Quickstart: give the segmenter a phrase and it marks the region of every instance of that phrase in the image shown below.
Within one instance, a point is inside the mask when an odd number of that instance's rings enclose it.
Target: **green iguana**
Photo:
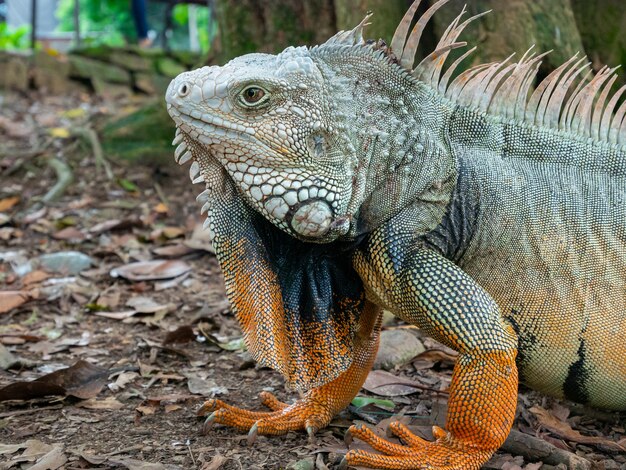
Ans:
[[[362,32],[367,20],[315,47],[290,47],[278,55],[248,54],[221,66],[206,67],[179,75],[170,85],[166,97],[169,112],[176,123],[176,161],[190,163],[193,183],[205,182],[206,189],[199,197],[225,279],[226,289],[253,358],[281,372],[290,386],[306,393],[293,405],[285,405],[268,393],[262,397],[270,412],[246,411],[213,399],[204,404],[202,413],[214,412],[207,419],[256,434],[276,435],[301,428],[312,435],[352,400],[365,380],[377,350],[382,307],[461,353],[454,369],[445,428],[434,428],[435,442],[423,441],[398,422],[390,428],[407,446],[387,442],[365,427],[351,427],[351,432],[383,454],[352,450],[346,456],[347,464],[389,469],[478,469],[506,439],[515,416],[518,380],[548,394],[612,410],[626,410],[626,146],[626,104],[615,110],[623,88],[609,98],[615,69],[604,68],[587,82],[585,59],[571,58],[531,91],[542,56],[529,52],[517,63],[502,62],[476,66],[454,77],[455,68],[471,51],[442,71],[449,50],[466,45],[456,41],[464,28],[481,14],[463,21],[463,11],[446,30],[434,51],[414,67],[414,57],[425,23],[446,0],[439,0],[410,28],[419,0],[410,7],[389,44],[363,41]]]

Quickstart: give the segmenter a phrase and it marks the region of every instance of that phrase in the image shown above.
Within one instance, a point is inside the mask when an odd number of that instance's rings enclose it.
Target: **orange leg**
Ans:
[[[202,416],[211,413],[205,422],[205,430],[214,423],[222,424],[242,430],[249,430],[249,440],[253,441],[257,434],[268,435],[280,435],[292,430],[305,430],[311,436],[318,430],[328,425],[334,416],[349,404],[360,389],[371,368],[378,346],[380,323],[379,309],[370,304],[364,311],[363,331],[356,337],[353,364],[336,379],[320,387],[311,390],[291,406],[281,402],[268,392],[261,393],[262,403],[272,410],[268,412],[243,410],[227,404],[220,400],[214,399],[207,401],[197,413]]]
[[[516,352],[496,351],[461,355],[456,365],[451,386],[446,430],[435,426],[432,430],[436,440],[430,443],[414,435],[401,423],[391,423],[391,431],[406,443],[406,447],[391,443],[379,437],[365,427],[351,427],[350,432],[356,437],[366,442],[382,454],[353,450],[346,455],[346,464],[354,466],[364,466],[381,469],[403,469],[407,470],[424,469],[460,470],[477,469],[500,447],[508,435],[515,415],[518,381],[515,360]]]

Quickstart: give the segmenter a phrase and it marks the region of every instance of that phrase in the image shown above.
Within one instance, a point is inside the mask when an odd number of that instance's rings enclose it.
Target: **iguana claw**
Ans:
[[[280,435],[292,430],[306,430],[310,440],[314,440],[314,436],[317,431],[328,424],[334,415],[333,411],[321,405],[319,399],[312,398],[312,395],[305,396],[302,400],[290,405],[281,402],[268,392],[264,392],[261,396],[263,404],[269,407],[272,411],[251,411],[237,408],[227,404],[220,400],[214,399],[208,400],[197,413],[201,415],[211,412],[204,424],[203,431],[208,431],[214,423],[222,424],[242,430],[248,430],[248,444],[252,446],[258,435]]]
[[[380,469],[397,469],[402,470],[425,469],[456,470],[479,469],[481,461],[485,460],[491,452],[482,450],[470,444],[456,439],[448,432],[436,426],[433,428],[434,442],[427,441],[415,435],[405,426],[399,422],[390,423],[390,431],[407,445],[396,444],[378,436],[370,429],[364,425],[351,426],[348,432],[369,445],[380,453],[368,452],[360,450],[352,450],[347,453],[339,468],[345,462],[345,466],[363,466]]]
[[[202,434],[207,434],[208,432],[212,427],[215,420],[215,413],[211,413],[206,419],[203,424],[202,430]]]
[[[250,428],[247,439],[247,442],[249,446],[253,445],[257,438],[258,434],[258,422],[257,422]]]

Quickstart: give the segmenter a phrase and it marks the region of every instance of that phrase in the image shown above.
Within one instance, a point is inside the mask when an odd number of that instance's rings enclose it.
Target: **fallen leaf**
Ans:
[[[172,239],[184,236],[185,231],[182,228],[173,226],[167,226],[162,228],[161,233],[164,237],[168,239]]]
[[[0,313],[7,313],[13,309],[18,307],[27,302],[30,298],[30,293],[23,291],[0,291]]]
[[[211,461],[204,463],[200,469],[201,470],[218,470],[230,459],[218,453],[212,457]]]
[[[543,408],[538,406],[533,406],[528,410],[535,415],[542,426],[551,432],[566,440],[584,444],[599,445],[622,452],[626,452],[626,448],[614,441],[600,436],[588,436],[582,435],[579,431],[575,430],[566,422],[560,420]]]
[[[99,400],[95,398],[91,398],[80,402],[75,405],[82,408],[90,409],[99,410],[118,410],[123,408],[125,405],[116,399],[118,398],[110,396],[103,399]]]
[[[196,249],[187,246],[181,243],[173,244],[166,245],[152,249],[153,253],[159,256],[172,258],[176,258],[184,256],[197,251]]]
[[[20,201],[20,197],[18,196],[11,196],[13,197],[3,198],[5,199],[0,199],[0,212],[4,212],[14,207]]]
[[[99,234],[110,231],[117,231],[128,230],[134,227],[139,227],[143,226],[142,221],[137,217],[129,217],[122,219],[113,219],[107,220],[95,225],[89,229],[89,232],[93,234]]]
[[[66,395],[84,399],[95,397],[106,384],[108,377],[108,370],[99,367],[85,361],[80,360],[70,367],[56,371],[29,382],[16,382],[0,389],[0,401],[11,400],[25,400],[52,395]]]
[[[121,178],[117,180],[118,183],[125,191],[130,192],[137,192],[139,189],[137,185],[128,179]]]
[[[200,395],[207,397],[212,397],[216,395],[223,395],[228,394],[228,389],[223,386],[218,386],[215,380],[209,378],[205,379],[199,377],[193,376],[188,375],[188,379],[187,383],[190,393]]]
[[[140,405],[135,408],[135,410],[145,416],[155,414],[157,410],[157,407],[149,405]]]
[[[86,451],[84,452],[78,452],[74,451],[74,453],[89,463],[93,465],[100,465],[107,461],[107,457],[105,456],[95,455],[90,453]]]
[[[246,349],[245,341],[243,337],[241,338],[237,338],[224,342],[220,341],[214,336],[203,331],[203,336],[211,343],[217,346],[221,349],[229,351],[238,351]]]
[[[179,276],[191,270],[191,267],[185,262],[178,260],[153,260],[155,261],[137,262],[128,264],[111,270],[110,275],[115,278],[120,277],[133,281],[169,279]]]
[[[149,314],[158,312],[162,310],[166,310],[170,308],[170,304],[160,304],[156,302],[152,299],[148,297],[142,296],[136,296],[131,298],[126,302],[126,306],[130,307],[140,313]]]
[[[169,210],[169,209],[163,202],[159,203],[154,207],[154,211],[161,214],[167,214]]]
[[[163,345],[174,343],[183,343],[193,341],[195,338],[195,334],[192,327],[188,325],[180,327],[173,331],[168,332],[163,342]]]
[[[29,470],[55,470],[61,467],[69,460],[63,451],[63,445],[58,445],[53,449],[45,455],[36,461],[35,465],[29,467]]]
[[[81,108],[73,108],[64,111],[59,114],[62,116],[71,119],[75,119],[86,115],[86,113],[85,109]]]
[[[63,139],[67,138],[71,135],[68,129],[63,127],[54,127],[47,130],[52,137],[59,138],[63,138]]]
[[[139,312],[136,310],[126,310],[128,311],[107,312],[101,311],[93,313],[98,316],[116,320],[124,320],[133,316]]]
[[[75,227],[70,226],[58,231],[52,235],[52,238],[59,240],[70,240],[81,241],[86,238],[85,234],[80,230]]]
[[[50,274],[42,270],[35,270],[26,274],[22,279],[22,283],[24,286],[28,286],[32,284],[36,284],[41,282],[49,278]]]
[[[168,404],[164,406],[165,413],[170,413],[178,410],[184,408],[180,405],[174,404]]]
[[[395,403],[390,400],[380,399],[371,397],[367,397],[357,396],[351,402],[351,404],[357,407],[363,407],[370,404],[374,404],[382,407],[391,409],[395,408]]]
[[[111,291],[101,293],[98,298],[96,302],[97,305],[107,308],[116,308],[120,302],[120,298],[121,294],[119,290],[109,290]]]
[[[374,370],[369,373],[363,385],[363,389],[381,396],[401,396],[416,393],[427,388],[415,381],[406,378],[400,377],[386,371],[380,370]]]
[[[137,372],[127,371],[128,372],[123,372],[119,374],[114,383],[108,385],[109,389],[116,392],[124,388],[128,384],[134,381],[139,375]]]

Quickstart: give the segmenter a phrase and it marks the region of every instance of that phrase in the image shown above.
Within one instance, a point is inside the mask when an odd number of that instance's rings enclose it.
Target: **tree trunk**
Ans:
[[[364,18],[369,10],[374,14],[370,20],[371,25],[366,28],[366,34],[367,38],[377,40],[381,38],[389,43],[396,28],[411,3],[404,0],[334,0],[337,30],[348,30],[353,28]]]
[[[474,22],[465,30],[460,39],[468,42],[468,47],[478,46],[471,62],[468,58],[466,66],[476,64],[503,60],[515,51],[516,55],[512,60],[518,60],[534,44],[534,51],[540,53],[550,50],[554,50],[544,58],[540,74],[544,75],[561,64],[583,48],[581,39],[569,0],[475,0],[468,2],[464,0],[453,0],[436,14],[434,20],[434,30],[438,38],[467,2],[468,16],[491,10],[492,12]]]
[[[217,2],[217,18],[220,30],[222,50],[218,57],[220,63],[250,52],[263,52],[276,53],[289,46],[322,43],[336,32],[333,0],[222,0]]]
[[[574,13],[582,39],[585,50],[593,64],[595,71],[605,64],[611,66],[626,65],[626,36],[624,32],[626,28],[626,13],[623,0],[599,0],[592,2],[585,0],[571,0]],[[619,82],[626,83],[626,73],[621,69]]]

